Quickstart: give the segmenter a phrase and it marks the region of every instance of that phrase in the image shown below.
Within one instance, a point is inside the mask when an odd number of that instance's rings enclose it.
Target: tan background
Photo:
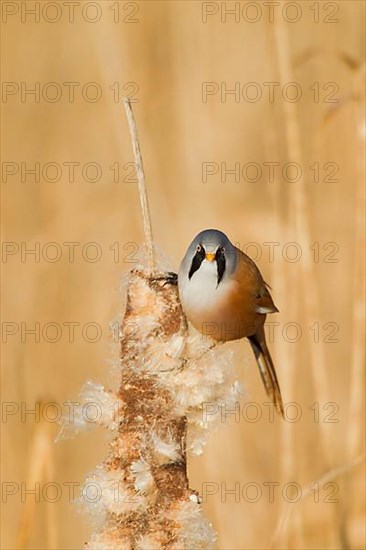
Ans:
[[[130,81],[139,87],[134,106],[142,146],[156,246],[169,267],[176,270],[186,247],[198,230],[211,226],[224,230],[236,244],[258,243],[263,253],[258,262],[281,313],[270,320],[281,323],[271,347],[286,402],[297,401],[302,416],[298,422],[268,422],[263,389],[247,342],[235,343],[238,374],[246,389],[245,400],[259,403],[263,415],[257,423],[228,420],[211,437],[204,456],[190,460],[191,486],[201,491],[203,482],[217,483],[218,493],[208,497],[203,509],[217,529],[219,549],[270,548],[364,548],[363,505],[363,408],[362,263],[362,211],[364,124],[363,97],[364,58],[363,43],[364,3],[360,1],[316,2],[320,20],[314,23],[313,2],[297,2],[303,12],[298,23],[287,23],[281,14],[286,6],[277,7],[274,24],[268,21],[268,7],[261,3],[262,16],[256,24],[228,16],[222,23],[220,11],[203,23],[201,1],[138,1],[137,23],[122,22],[135,7],[120,1],[120,23],[113,23],[112,1],[99,2],[102,19],[92,25],[81,17],[81,6],[75,8],[75,23],[68,22],[68,11],[60,1],[61,21],[51,24],[43,16],[38,24],[29,15],[23,24],[20,11],[2,23],[2,79],[31,87],[57,81],[64,92],[59,102],[36,101],[29,95],[22,103],[20,93],[3,98],[2,162],[27,163],[99,162],[104,174],[98,183],[84,181],[79,167],[71,183],[64,168],[59,182],[20,180],[20,172],[3,181],[3,241],[31,247],[57,242],[64,254],[55,264],[28,255],[22,263],[20,252],[3,259],[3,320],[20,329],[3,344],[2,400],[33,408],[36,401],[77,401],[80,388],[88,378],[113,386],[118,380],[118,368],[111,369],[110,361],[119,355],[107,324],[123,310],[125,294],[119,283],[131,267],[124,244],[143,242],[136,184],[122,181],[124,164],[133,161],[126,120],[109,87],[118,81],[121,88]],[[93,527],[69,500],[66,483],[79,482],[106,454],[107,442],[102,430],[79,434],[77,438],[52,444],[58,426],[26,416],[23,423],[19,413],[2,420],[2,479],[20,490],[2,505],[2,548],[80,548]],[[202,162],[260,163],[264,175],[256,184],[228,176],[225,184],[218,173],[202,183]],[[202,102],[202,82],[226,83],[227,88],[256,81],[264,96],[256,103],[215,95]],[[286,182],[277,171],[275,182],[269,182],[262,162],[300,162],[304,177],[297,183]],[[21,339],[21,322],[30,328],[35,324],[58,323],[63,329],[59,343],[35,342],[32,335]],[[28,495],[22,503],[21,482],[29,489],[36,483],[58,482],[63,493],[55,505]],[[275,532],[288,504],[280,494],[286,482],[300,483],[304,497],[292,507],[289,522]],[[258,483],[264,493],[257,503],[223,494],[221,483],[231,490],[237,482],[241,490],[248,483]],[[309,165],[339,164],[338,182],[314,181]],[[97,321],[104,331],[98,343],[88,343],[82,338],[80,326]],[[103,91],[101,100],[93,104],[82,99],[80,89],[87,82],[97,82]],[[279,90],[290,80],[301,86],[302,97],[296,104],[283,100]],[[96,264],[85,261],[79,250],[88,242],[98,242],[103,256]],[[299,323],[303,335],[296,344],[285,341],[280,332],[288,322]],[[285,261],[281,253],[287,242],[297,242],[303,254],[298,262]],[[337,103],[325,103],[329,81],[338,84]],[[320,488],[318,504],[309,485],[318,479],[336,484]],[[70,104],[64,82],[81,82]],[[264,82],[281,82],[271,104]],[[81,242],[71,264],[64,242]],[[115,184],[109,165],[120,162],[122,180]],[[80,323],[70,344],[64,322]],[[267,482],[280,483],[272,504],[268,498]],[[325,260],[333,248],[322,249],[329,241],[339,247],[332,264]],[[110,245],[119,241],[121,260],[114,263]],[[309,87],[319,81],[320,101],[316,103]],[[265,242],[278,242],[272,263]],[[323,502],[334,488],[339,489],[336,503]],[[335,407],[328,402],[336,403],[335,423],[323,422]],[[307,248],[319,242],[319,262]],[[320,422],[314,422],[313,402],[319,402]],[[325,341],[336,325],[338,343]],[[335,5],[337,23],[325,23]],[[319,342],[314,342],[314,323],[320,323]],[[51,7],[45,17],[55,17]]]

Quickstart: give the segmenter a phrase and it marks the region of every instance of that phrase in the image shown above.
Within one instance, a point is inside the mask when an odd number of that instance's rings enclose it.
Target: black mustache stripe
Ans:
[[[216,253],[216,257],[215,257],[217,265],[217,272],[218,276],[217,283],[219,285],[225,272],[226,265],[226,261],[225,256],[221,249],[219,248]]]
[[[190,280],[193,275],[200,267],[205,257],[205,251],[203,247],[201,247],[201,250],[196,252],[195,256],[193,258],[192,262],[188,276],[189,280]]]
[[[221,248],[218,248],[215,255],[215,259],[217,267],[217,285],[219,285],[222,279],[225,272],[226,266],[226,260],[224,252]],[[199,251],[197,251],[193,258],[192,263],[188,275],[189,281],[193,275],[200,267],[205,257],[206,254],[203,246]]]

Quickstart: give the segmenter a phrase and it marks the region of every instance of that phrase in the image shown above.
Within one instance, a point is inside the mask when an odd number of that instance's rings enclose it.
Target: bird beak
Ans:
[[[212,262],[215,258],[215,253],[206,252],[205,257],[206,260],[210,262]]]

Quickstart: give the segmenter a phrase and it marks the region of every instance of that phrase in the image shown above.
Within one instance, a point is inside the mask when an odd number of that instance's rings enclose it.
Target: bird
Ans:
[[[270,287],[264,280],[258,268],[252,259],[231,243],[229,239],[222,231],[215,229],[206,229],[197,234],[189,246],[179,268],[178,277],[178,292],[182,308],[188,321],[200,332],[218,342],[224,342],[244,338],[248,339],[254,353],[267,396],[271,399],[280,415],[284,416],[283,402],[274,364],[267,346],[264,328],[267,314],[278,312],[270,293]]]

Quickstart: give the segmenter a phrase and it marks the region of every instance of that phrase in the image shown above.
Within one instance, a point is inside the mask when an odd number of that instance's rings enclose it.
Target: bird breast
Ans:
[[[230,284],[226,281],[225,275],[219,285],[217,281],[218,276],[216,262],[209,262],[204,260],[199,268],[193,275],[189,281],[187,274],[182,274],[178,279],[180,299],[184,310],[189,320],[199,322],[220,319],[220,307],[227,299],[230,292],[229,288]]]
[[[217,340],[223,341],[241,338],[255,333],[258,326],[264,324],[265,316],[258,313],[255,308],[255,295],[240,284],[236,278],[225,274],[221,282],[217,285],[217,271],[215,262],[203,261],[200,268],[194,273],[190,280],[186,272],[179,273],[178,280],[180,300],[187,318],[197,330],[212,337]]]

